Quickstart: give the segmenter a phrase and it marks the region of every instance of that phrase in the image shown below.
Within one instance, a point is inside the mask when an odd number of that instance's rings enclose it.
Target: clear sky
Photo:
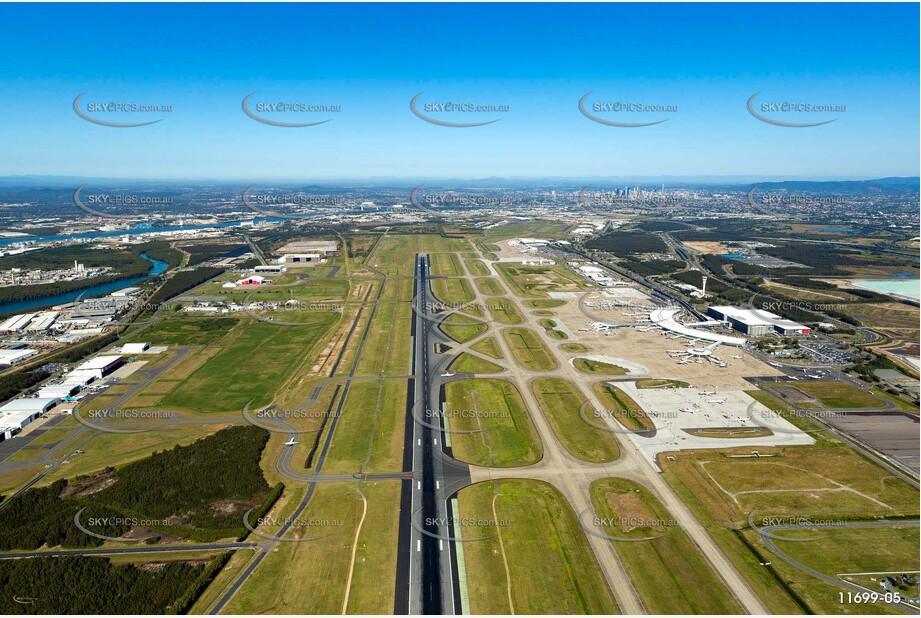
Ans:
[[[915,4],[783,4],[541,4],[372,4],[0,5],[1,175],[25,174],[252,180],[405,177],[743,175],[807,178],[863,178],[919,174],[919,6]],[[79,118],[72,109],[73,99],[85,91],[83,102],[119,101],[173,106],[171,113],[93,114],[96,118],[124,122],[163,118],[158,124],[135,128],[106,128]],[[285,122],[333,121],[314,127],[283,128],[255,122],[241,111],[242,97],[256,91],[252,103],[275,101],[342,106],[338,113],[261,114]],[[424,122],[411,113],[409,101],[422,91],[421,104],[445,100],[509,106],[508,113],[428,114],[453,122],[501,121],[482,127],[454,128]],[[765,116],[794,123],[838,119],[820,127],[788,128],[761,122],[746,111],[746,100],[758,91],[760,102],[794,101],[846,106],[846,112],[797,114],[764,112]],[[589,103],[621,101],[678,106],[670,113],[597,113],[617,122],[669,121],[644,128],[613,127],[593,122],[579,112],[578,99],[592,91]]]

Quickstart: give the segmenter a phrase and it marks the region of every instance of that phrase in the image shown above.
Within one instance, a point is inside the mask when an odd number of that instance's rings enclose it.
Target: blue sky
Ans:
[[[196,5],[111,4],[1,5],[0,84],[5,109],[0,118],[0,175],[29,174],[249,180],[316,180],[427,176],[432,178],[739,175],[800,178],[861,178],[919,174],[919,8],[917,4],[871,4],[606,4]],[[107,128],[79,119],[70,106],[81,91],[86,101],[118,101],[172,105],[171,113],[94,115],[109,121],[163,120],[158,124],[136,128]],[[410,113],[409,100],[420,91],[425,103],[445,100],[510,106],[508,113],[430,115],[441,119],[468,122],[501,118],[500,122],[476,128],[449,128],[425,122]],[[254,100],[340,105],[341,113],[262,114],[288,123],[333,119],[317,127],[281,128],[254,122],[241,111],[242,97],[255,90]],[[786,128],[759,121],[746,112],[746,100],[759,91],[759,102],[793,101],[846,106],[846,113],[764,113],[792,123],[837,119],[821,127]],[[588,120],[578,110],[578,100],[592,91],[590,102],[626,101],[679,106],[673,113],[598,113],[617,122],[669,121],[643,128],[610,127]]]

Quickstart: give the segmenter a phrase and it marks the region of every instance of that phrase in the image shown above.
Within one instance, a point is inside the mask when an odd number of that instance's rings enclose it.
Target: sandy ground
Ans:
[[[704,241],[684,241],[683,244],[704,254],[719,254],[728,252],[726,247],[723,243]]]

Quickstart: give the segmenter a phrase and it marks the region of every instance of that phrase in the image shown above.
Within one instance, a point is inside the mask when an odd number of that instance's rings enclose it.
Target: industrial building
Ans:
[[[60,402],[60,398],[54,397],[40,397],[36,398],[27,398],[15,399],[0,407],[0,433],[5,439],[11,437],[37,418],[46,413]]]
[[[38,351],[33,349],[2,349],[0,352],[0,366],[11,366],[30,358],[38,354]]]
[[[124,354],[136,354],[143,353],[150,348],[150,343],[140,342],[138,343],[127,343],[122,346],[121,351]]]
[[[75,372],[80,372],[93,375],[96,379],[100,379],[116,369],[123,363],[122,356],[118,355],[110,356],[98,356],[85,362],[76,368]]]
[[[751,336],[762,336],[774,332],[787,336],[808,334],[811,332],[809,328],[768,311],[737,308],[729,306],[713,306],[708,309],[708,315],[731,325],[734,329]]]
[[[279,258],[279,263],[288,266],[298,267],[299,266],[312,266],[326,260],[317,253],[288,253]]]
[[[291,242],[278,249],[278,253],[283,254],[315,253],[324,256],[334,256],[338,255],[338,245],[336,240],[312,240],[310,241],[297,241]]]

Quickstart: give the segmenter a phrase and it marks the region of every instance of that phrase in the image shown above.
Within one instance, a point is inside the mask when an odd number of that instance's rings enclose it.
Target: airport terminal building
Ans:
[[[768,311],[745,309],[728,306],[713,306],[708,309],[708,315],[716,319],[730,324],[734,329],[751,336],[762,336],[775,332],[784,336],[805,335],[811,332],[809,328]]]

